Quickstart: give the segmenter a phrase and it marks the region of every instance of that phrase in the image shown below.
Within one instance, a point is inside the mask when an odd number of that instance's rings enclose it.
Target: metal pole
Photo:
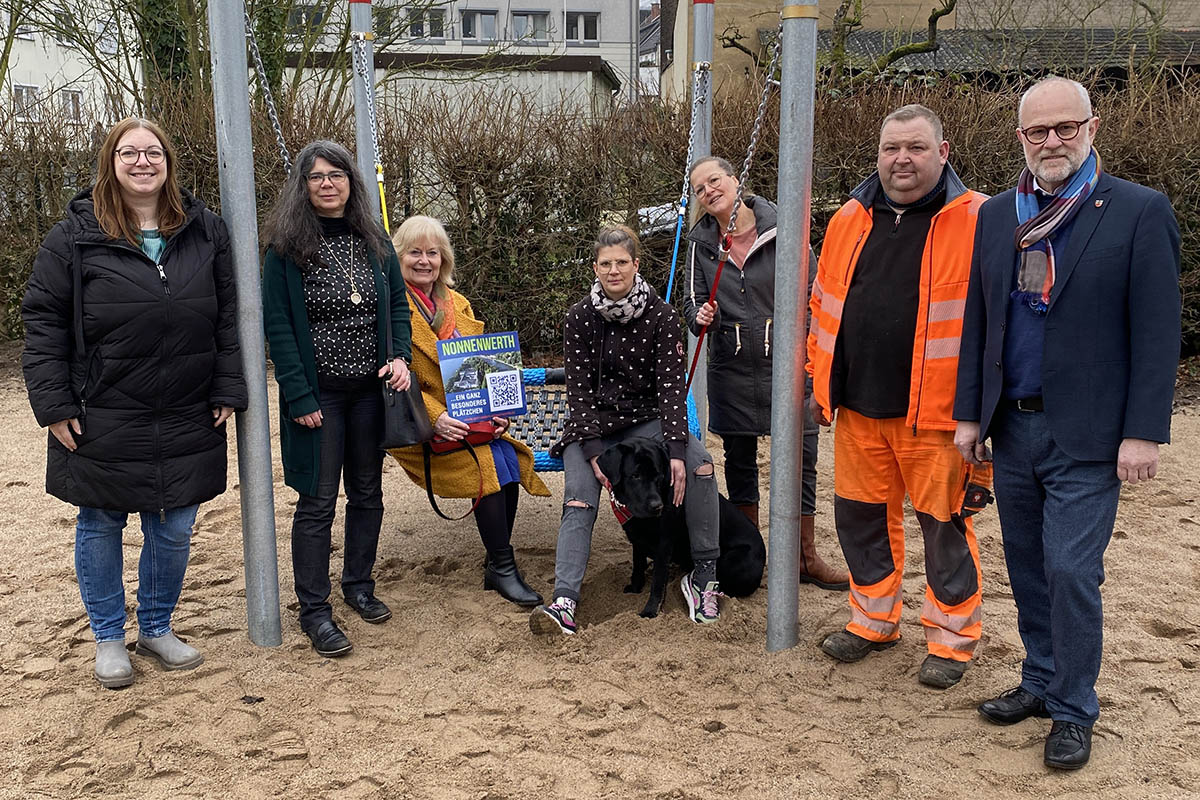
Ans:
[[[372,135],[370,130],[371,116],[368,111],[369,98],[364,80],[355,68],[352,53],[351,72],[355,110],[357,160],[376,219],[382,220],[378,186],[375,176],[375,166]],[[372,27],[371,0],[349,0],[350,26],[351,33],[371,33]],[[373,42],[368,38],[363,49],[366,65],[366,80],[374,81]],[[352,40],[351,47],[358,48],[358,44]]]
[[[712,63],[715,34],[714,29],[714,0],[693,0],[693,80],[697,80],[694,65],[703,62]],[[712,135],[712,109],[714,72],[710,70],[704,93],[704,100],[699,109],[699,115],[696,125],[693,154],[693,161],[711,155]],[[702,356],[697,365],[692,384],[692,392],[696,407],[702,439],[707,428],[707,359]],[[697,336],[689,332],[689,363],[698,345]],[[694,210],[693,217],[700,212]],[[693,204],[697,210],[699,204]]]
[[[814,103],[818,5],[785,1],[783,8],[778,202],[777,255],[775,286],[775,356],[773,362],[773,397],[772,415],[767,640],[768,652],[793,647],[798,641],[798,561],[805,392],[805,319],[807,314]]]
[[[261,647],[281,645],[281,631],[269,419],[257,233],[255,187],[243,0],[224,0],[208,4],[211,58],[221,210],[230,231],[238,299],[238,327],[243,369],[249,397],[248,410],[236,415],[248,628],[250,640]]]

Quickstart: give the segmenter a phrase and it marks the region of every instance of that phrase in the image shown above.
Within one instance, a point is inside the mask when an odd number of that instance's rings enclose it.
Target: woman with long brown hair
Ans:
[[[265,328],[280,395],[280,437],[285,482],[299,493],[291,533],[293,571],[301,628],[321,657],[340,657],[352,651],[351,641],[334,621],[329,574],[332,532],[341,485],[346,495],[341,591],[346,605],[367,623],[380,624],[391,618],[391,609],[376,595],[373,573],[383,516],[382,480],[384,411],[380,378],[398,390],[408,389],[411,354],[409,312],[399,262],[383,228],[373,215],[365,184],[350,152],[335,142],[318,140],[302,148],[264,227],[265,256],[263,270]]]
[[[124,642],[126,616],[122,578],[122,534],[129,512],[139,512],[144,540],[138,569],[138,654],[152,657],[167,670],[195,668],[204,656],[173,634],[170,620],[181,592],[198,505],[225,491],[227,466],[226,419],[247,404],[237,340],[235,290],[228,232],[222,220],[177,184],[175,154],[165,133],[151,121],[129,117],[113,126],[100,149],[95,185],[79,193],[68,205],[66,217],[50,231],[36,257],[22,308],[27,333],[23,364],[29,398],[38,422],[48,428],[47,491],[78,508],[74,558],[80,591],[97,645],[95,677],[106,688],[128,686],[134,674]]]

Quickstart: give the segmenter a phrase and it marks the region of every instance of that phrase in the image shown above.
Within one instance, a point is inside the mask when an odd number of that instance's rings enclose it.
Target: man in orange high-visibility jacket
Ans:
[[[968,482],[990,487],[990,472],[974,474],[954,445],[953,405],[962,321],[978,209],[987,197],[967,189],[947,162],[949,149],[936,113],[920,105],[908,105],[886,116],[881,128],[876,173],[859,185],[827,226],[812,296],[807,369],[814,379],[813,416],[827,426],[837,411],[835,438],[835,522],[851,576],[849,625],[823,639],[821,650],[842,662],[853,662],[899,641],[904,557],[903,501],[908,494],[924,536],[927,584],[921,617],[929,652],[917,676],[926,685],[947,689],[959,681],[971,658],[981,630],[981,573],[972,522],[962,510]]]

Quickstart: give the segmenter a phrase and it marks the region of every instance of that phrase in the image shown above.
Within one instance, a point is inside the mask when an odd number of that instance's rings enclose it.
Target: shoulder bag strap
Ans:
[[[422,443],[425,481],[428,499],[433,510],[442,518],[449,521],[458,521],[466,518],[477,508],[483,497],[483,474],[481,464],[473,446],[464,440],[463,445],[476,464],[479,480],[477,494],[470,508],[462,515],[458,517],[450,517],[439,508],[432,490],[431,463],[432,451],[428,443]]]

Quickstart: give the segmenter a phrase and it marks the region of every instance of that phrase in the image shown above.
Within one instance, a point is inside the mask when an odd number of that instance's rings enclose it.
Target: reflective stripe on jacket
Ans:
[[[956,424],[952,412],[956,384],[957,362],[978,210],[987,196],[967,189],[947,163],[947,202],[933,217],[922,257],[918,314],[914,340],[907,425],[927,430],[953,430]],[[812,324],[809,332],[806,368],[814,380],[813,394],[825,418],[831,420],[838,401],[833,395],[834,354],[844,305],[862,247],[872,227],[872,207],[881,182],[875,173],[852,192],[851,199],[831,218],[824,239],[810,302]]]

